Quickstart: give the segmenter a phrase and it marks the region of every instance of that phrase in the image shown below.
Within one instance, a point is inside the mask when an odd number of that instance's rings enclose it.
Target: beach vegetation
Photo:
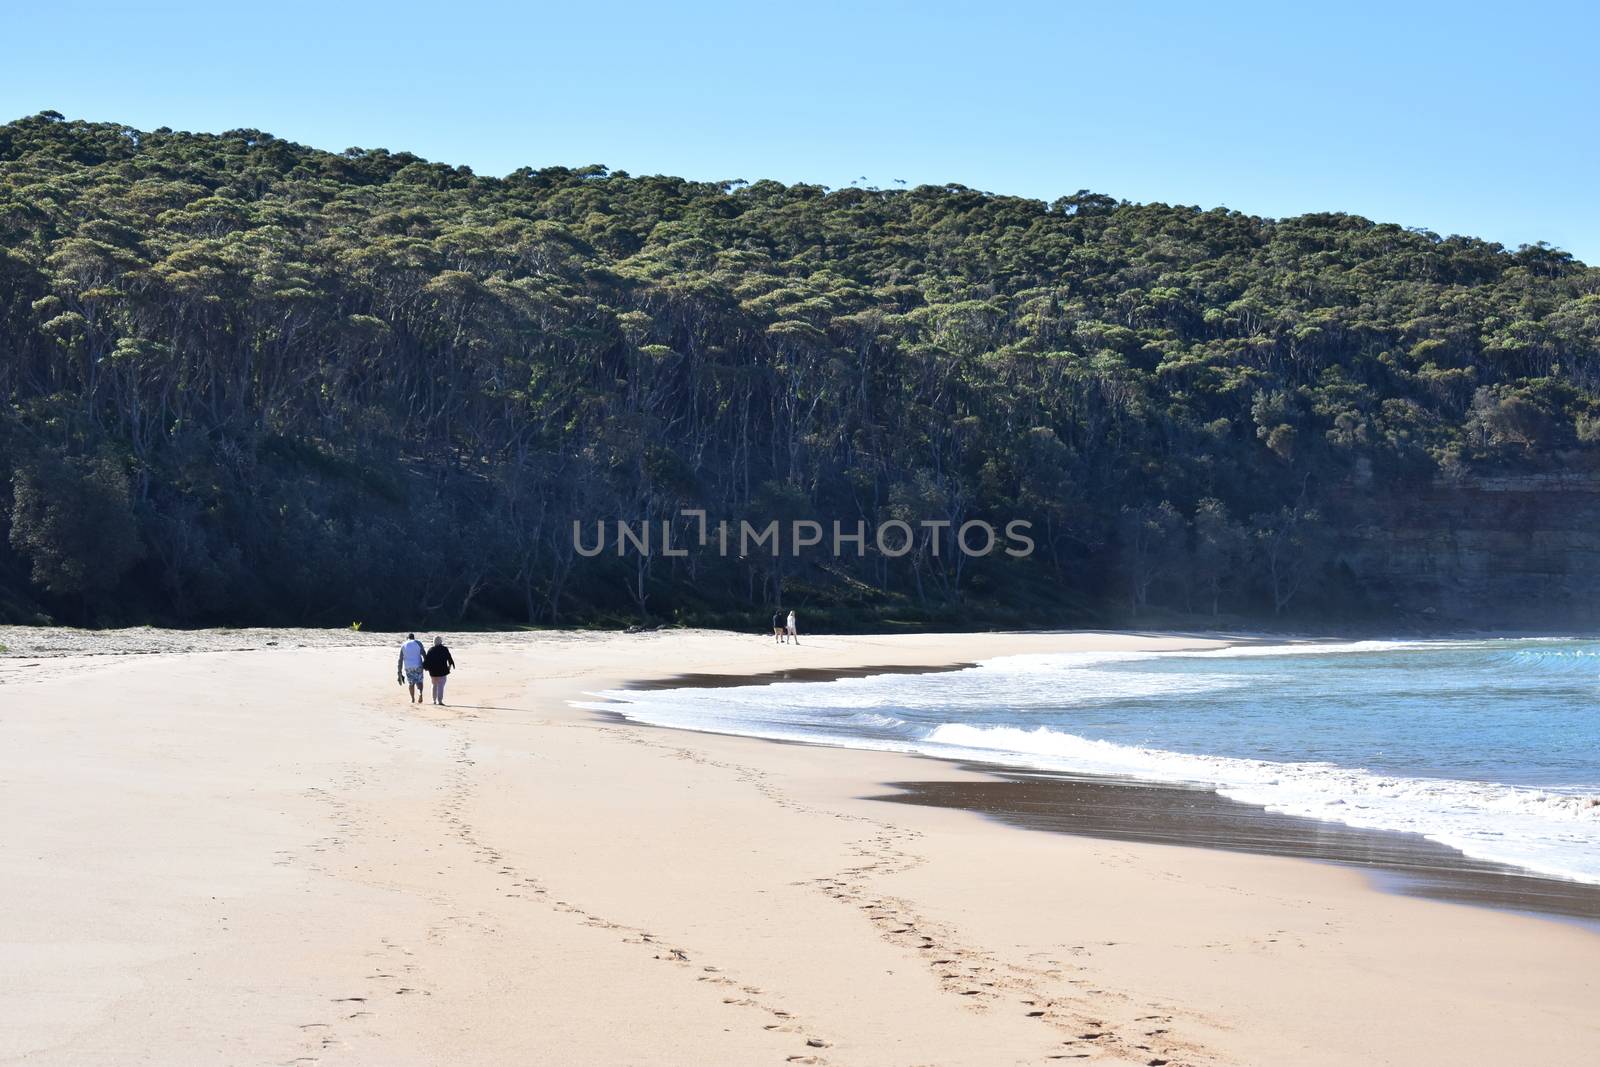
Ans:
[[[1048,202],[947,185],[878,189],[699,181],[549,165],[495,177],[381,148],[320,151],[249,129],[217,134],[147,131],[44,113],[0,126],[0,614],[80,623],[472,625],[617,625],[644,620],[754,625],[781,602],[836,628],[1086,623],[1161,611],[1271,619],[1392,611],[1398,598],[1362,583],[1349,564],[1354,543],[1425,489],[1504,475],[1596,472],[1600,465],[1600,272],[1543,243],[1515,248],[1332,212],[1280,219],[1080,192]],[[738,521],[949,522],[899,556],[727,557],[691,544],[687,557],[578,556],[572,521],[678,522],[683,508]],[[950,550],[950,531],[971,520],[1031,523],[1032,555],[971,559]]]

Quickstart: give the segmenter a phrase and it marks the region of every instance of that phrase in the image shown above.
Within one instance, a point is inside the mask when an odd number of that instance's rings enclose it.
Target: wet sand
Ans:
[[[908,675],[942,673],[975,667],[975,663],[955,663],[951,664],[918,666],[876,665],[842,668],[794,668],[763,671],[749,675],[727,674],[677,674],[661,678],[644,678],[630,680],[618,688],[644,691],[689,688],[703,689],[806,682],[827,682],[847,678],[871,677],[886,674],[904,674]]]
[[[1124,841],[1187,846],[1324,861],[1351,867],[1371,876],[1380,889],[1453,903],[1473,904],[1577,920],[1600,932],[1600,886],[1539,876],[1510,866],[1477,859],[1416,834],[1371,830],[1274,812],[1225,798],[1207,789],[1082,775],[1048,775],[983,765],[965,765],[967,769],[996,776],[996,780],[894,782],[897,792],[875,798],[891,802],[968,810],[1022,828]]]

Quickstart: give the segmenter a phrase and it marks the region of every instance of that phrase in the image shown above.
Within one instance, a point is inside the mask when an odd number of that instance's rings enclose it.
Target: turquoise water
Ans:
[[[1600,881],[1600,641],[1540,639],[1245,646],[1192,653],[1072,653],[1003,657],[957,672],[711,689],[609,693],[626,716],[663,725],[904,751],[1056,770],[1208,785],[1224,795],[1281,811],[1359,826],[1420,833],[1476,856],[1564,877]]]
[[[1281,761],[1316,760],[1381,772],[1600,792],[1600,643],[1523,641],[1344,649],[1323,654],[1264,654],[1148,660],[1105,665],[1106,675],[1170,680],[1170,689],[1157,695],[1095,698],[1088,707],[1062,708],[1062,725],[1094,738],[1189,752]],[[1180,697],[1197,673],[1214,685],[1204,706]],[[1011,724],[1031,726],[1026,713],[1009,717]]]

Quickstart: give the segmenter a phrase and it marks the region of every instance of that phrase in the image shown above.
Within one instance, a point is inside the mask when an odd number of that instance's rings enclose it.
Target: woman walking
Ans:
[[[443,696],[448,675],[456,665],[450,652],[443,642],[442,637],[436,637],[434,644],[424,656],[423,665],[432,681],[433,704],[444,706]]]

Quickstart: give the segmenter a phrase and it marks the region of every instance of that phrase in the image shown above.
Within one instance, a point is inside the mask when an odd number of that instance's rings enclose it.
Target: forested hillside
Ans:
[[[1590,470],[1600,455],[1600,272],[1542,245],[1515,250],[1332,213],[1277,220],[1078,194],[1048,204],[951,186],[888,190],[636,177],[600,167],[525,169],[500,179],[386,150],[317,151],[247,129],[214,136],[70,121],[49,113],[0,126],[0,620],[407,625],[683,621],[744,626],[763,623],[779,593],[821,626],[1077,623],[1161,611],[1299,620],[1382,616],[1393,604],[1354,580],[1347,536],[1411,491],[1496,475]],[[1034,555],[963,558],[943,528],[925,528],[907,556],[848,558],[578,556],[572,520],[676,520],[683,507],[728,519],[1031,521]]]

